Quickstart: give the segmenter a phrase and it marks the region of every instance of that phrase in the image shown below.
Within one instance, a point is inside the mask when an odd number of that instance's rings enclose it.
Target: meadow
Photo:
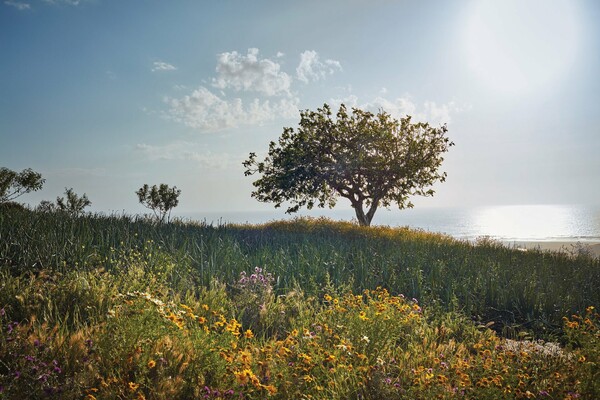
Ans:
[[[598,398],[600,394],[600,290],[600,260],[584,253],[522,252],[482,238],[476,245],[440,235],[402,228],[375,227],[362,228],[350,223],[310,219],[276,221],[262,225],[211,225],[181,220],[162,225],[142,217],[93,215],[70,217],[61,213],[44,213],[14,208],[0,210],[0,399],[27,398],[101,399],[244,398],[314,399],[447,398]]]

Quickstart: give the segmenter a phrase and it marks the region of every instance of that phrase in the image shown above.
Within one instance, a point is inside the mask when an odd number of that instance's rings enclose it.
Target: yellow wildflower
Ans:
[[[155,361],[151,359],[150,361],[149,359],[147,366],[151,369],[155,367],[156,366],[156,362]]]
[[[139,388],[139,384],[133,382],[129,382],[128,385],[130,391],[134,392]]]
[[[254,337],[254,336],[253,332],[249,329],[244,332],[244,336],[249,339],[253,337]]]

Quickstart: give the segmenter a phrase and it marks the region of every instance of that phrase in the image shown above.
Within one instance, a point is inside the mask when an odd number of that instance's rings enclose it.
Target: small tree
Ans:
[[[56,209],[60,211],[66,212],[74,216],[79,215],[83,213],[84,208],[91,205],[91,201],[87,197],[85,193],[80,197],[74,192],[72,188],[65,188],[65,192],[66,198],[61,197],[57,197],[56,204]],[[41,205],[40,203],[40,207],[48,206],[47,204]],[[48,208],[51,212],[52,207]]]
[[[178,205],[179,201],[178,198],[181,192],[177,187],[169,188],[167,184],[154,185],[150,187],[145,183],[136,193],[140,203],[147,208],[152,210],[154,214],[161,223],[167,218],[167,222],[170,222],[170,218],[171,210]]]
[[[400,209],[414,207],[408,198],[413,195],[432,196],[435,192],[429,187],[437,181],[445,181],[446,173],[437,172],[443,160],[442,156],[453,144],[446,136],[447,130],[446,125],[435,128],[426,123],[412,123],[410,115],[397,121],[384,111],[375,114],[354,108],[348,113],[345,105],[341,105],[334,120],[329,106],[326,104],[315,112],[308,110],[302,112],[298,130],[286,127],[278,141],[270,143],[267,157],[261,162],[257,162],[255,152],[243,163],[246,176],[257,173],[263,175],[252,184],[257,188],[251,195],[262,202],[274,202],[276,208],[288,200],[292,205],[285,211],[292,214],[305,205],[309,210],[316,205],[334,207],[339,196],[349,199],[360,225],[369,226],[378,207],[396,203]]]
[[[40,174],[30,169],[25,169],[20,172],[16,172],[4,167],[0,168],[0,203],[4,203],[9,202],[24,194],[41,189],[45,181]]]

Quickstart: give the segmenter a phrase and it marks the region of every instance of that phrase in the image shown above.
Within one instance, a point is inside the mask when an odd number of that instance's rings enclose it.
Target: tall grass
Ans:
[[[347,223],[318,219],[301,219],[256,225],[217,225],[179,221],[168,224],[157,224],[142,218],[120,215],[88,215],[77,217],[15,209],[0,211],[0,263],[17,275],[27,271],[51,270],[64,273],[75,270],[88,271],[99,268],[127,270],[127,265],[118,263],[118,257],[139,257],[150,268],[160,265],[164,280],[172,288],[192,295],[215,279],[225,282],[234,282],[241,271],[253,270],[256,266],[265,267],[276,276],[275,291],[282,295],[298,285],[309,295],[321,295],[327,286],[347,287],[355,291],[383,287],[394,293],[425,300],[443,310],[460,311],[483,323],[493,322],[497,330],[525,329],[541,334],[560,326],[562,316],[583,312],[588,305],[600,305],[600,261],[585,255],[573,256],[564,253],[535,251],[519,252],[488,240],[475,244],[453,239],[447,236],[402,228],[375,227],[363,228]],[[173,266],[165,272],[165,263]]]

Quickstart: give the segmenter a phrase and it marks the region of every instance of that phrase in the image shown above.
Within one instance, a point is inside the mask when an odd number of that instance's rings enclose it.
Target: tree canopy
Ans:
[[[169,222],[171,210],[178,205],[179,201],[178,198],[181,192],[177,187],[170,188],[167,184],[154,185],[150,188],[148,184],[144,184],[136,193],[141,204],[152,210],[155,215],[160,222],[164,222],[166,217]]]
[[[256,189],[251,195],[261,202],[273,202],[277,208],[287,201],[291,204],[285,212],[290,213],[298,211],[300,207],[334,207],[339,196],[347,198],[354,209],[360,225],[369,226],[378,207],[388,207],[394,202],[400,209],[414,207],[409,198],[414,195],[433,196],[434,191],[431,187],[436,181],[445,182],[446,173],[437,171],[444,160],[443,156],[454,143],[448,139],[446,125],[435,127],[423,122],[411,122],[410,116],[397,120],[381,109],[377,114],[355,108],[350,113],[342,103],[334,119],[330,106],[326,104],[315,111],[303,110],[298,128],[285,127],[278,141],[269,143],[268,156],[262,161],[257,161],[257,154],[252,152],[244,164],[246,176],[257,174],[261,175],[253,184]]]
[[[41,189],[45,181],[40,173],[38,173],[29,168],[18,172],[2,167],[0,170],[0,203],[9,202],[24,194]]]

